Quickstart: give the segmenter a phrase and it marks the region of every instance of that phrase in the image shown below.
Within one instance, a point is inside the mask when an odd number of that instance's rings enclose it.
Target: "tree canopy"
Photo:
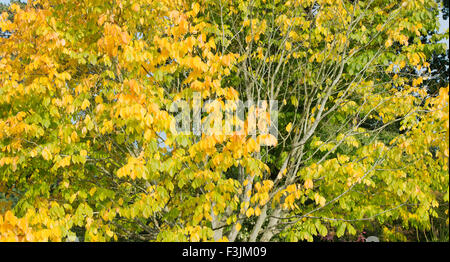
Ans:
[[[438,4],[431,0],[297,0],[291,1],[269,0],[234,1],[226,0],[113,0],[31,0],[25,5],[12,4],[0,17],[0,114],[0,235],[0,241],[72,241],[76,237],[88,241],[310,241],[333,232],[338,236],[355,235],[374,223],[382,227],[384,241],[405,240],[404,228],[430,229],[430,218],[438,216],[437,209],[444,206],[448,222],[449,177],[448,170],[449,144],[448,81],[426,82],[433,76],[430,57],[448,52],[445,44],[438,42],[446,35],[438,34]],[[225,101],[255,101],[245,110],[244,118],[232,117],[233,126],[243,126],[244,132],[218,133],[172,132],[177,113],[170,109],[176,101],[184,100],[189,109],[194,109],[196,96],[204,104],[211,99],[223,111],[231,110]],[[266,113],[257,101],[278,101],[276,134],[253,133],[249,118],[274,119],[272,112]],[[221,117],[212,119],[202,110],[201,120],[220,125],[226,121]]]

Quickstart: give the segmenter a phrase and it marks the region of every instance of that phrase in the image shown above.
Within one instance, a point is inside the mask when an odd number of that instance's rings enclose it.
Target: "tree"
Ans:
[[[149,1],[67,1],[39,0],[29,2],[24,8],[11,4],[12,20],[4,12],[0,19],[0,30],[11,35],[0,40],[0,191],[17,200],[12,209],[0,217],[0,240],[70,240],[78,236],[87,241],[129,240],[134,241],[245,241],[308,240],[335,230],[337,236],[352,235],[372,221],[384,225],[385,240],[403,239],[397,228],[389,226],[392,221],[401,221],[404,227],[430,228],[429,218],[436,215],[436,208],[448,200],[448,86],[441,86],[438,96],[429,96],[422,81],[430,74],[427,58],[446,49],[437,38],[424,45],[420,40],[421,36],[436,29],[437,4],[433,1],[398,1],[382,0],[360,1],[325,0],[283,1],[276,0],[232,1]],[[171,109],[181,98],[195,113],[196,99],[215,100],[214,105],[225,111],[239,100],[251,101],[243,119],[235,116],[232,124],[244,127],[244,133],[218,134],[173,132],[176,113]],[[274,119],[274,113],[266,114],[258,101],[278,101],[278,141],[270,134],[252,134],[251,116]],[[199,112],[204,123],[223,124],[223,118],[212,118],[205,112]],[[405,67],[417,70],[412,75]]]
[[[0,13],[7,12],[8,14],[8,19],[12,20],[12,14],[8,9],[8,5],[6,4],[0,3]],[[26,6],[25,5],[25,3],[21,2],[18,0],[12,0],[14,1],[10,1],[14,4],[16,4],[22,7]],[[8,37],[9,33],[7,32],[2,32],[0,29],[0,37]]]
[[[434,52],[428,60],[430,64],[431,74],[430,78],[425,81],[424,85],[426,85],[429,93],[435,96],[438,92],[440,87],[448,85],[449,81],[449,75],[448,71],[449,59],[448,61],[449,53],[448,47],[445,53],[445,50],[441,50],[441,52]],[[442,36],[439,35],[437,31],[430,31],[427,35],[422,37],[422,43],[427,44],[431,43],[431,41],[437,41],[434,39],[440,39]],[[440,11],[444,20],[448,23],[449,1],[437,1],[440,5]],[[447,40],[448,38],[448,31],[447,33]]]

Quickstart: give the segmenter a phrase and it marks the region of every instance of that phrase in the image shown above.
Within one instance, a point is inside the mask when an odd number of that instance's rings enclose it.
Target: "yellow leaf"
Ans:
[[[17,218],[14,215],[10,210],[8,210],[5,215],[4,218],[5,216],[5,221],[6,221],[10,224],[14,226],[15,226],[17,222]]]
[[[286,50],[289,51],[291,50],[292,46],[290,42],[286,42],[285,45]]]
[[[135,12],[139,12],[140,8],[139,4],[135,3],[132,5],[132,10]]]
[[[247,142],[247,151],[250,152],[259,152],[260,149],[259,146],[253,138],[250,138]]]
[[[122,32],[121,35],[122,42],[125,44],[128,44],[130,42],[131,38],[127,32]]]
[[[324,206],[325,202],[325,199],[322,197],[317,193],[314,195],[314,197],[316,204],[319,204],[319,202],[321,206]]]
[[[78,136],[76,131],[73,131],[71,134],[71,138],[72,142],[78,141],[77,140]]]
[[[259,207],[256,207],[254,212],[256,216],[259,216],[261,213],[261,211]]]
[[[289,185],[286,189],[287,192],[291,193],[296,191],[296,185],[294,184],[290,184],[292,185]]]
[[[113,237],[114,233],[112,231],[108,230],[107,229],[106,233],[109,237]]]
[[[67,156],[62,160],[60,161],[59,165],[62,167],[69,166],[70,164],[71,156]]]
[[[46,160],[50,160],[52,157],[51,153],[50,152],[47,148],[45,148],[41,151],[43,152],[41,153],[44,159]]]
[[[415,66],[416,65],[420,62],[420,58],[418,54],[416,53],[414,53],[410,58],[410,63]]]
[[[146,141],[150,141],[153,136],[151,131],[150,130],[146,130],[144,134],[144,138]]]
[[[90,189],[89,193],[92,197],[93,196],[97,189],[95,188],[97,187],[94,187]]]
[[[257,141],[260,145],[261,144],[268,146],[273,146],[277,145],[277,139],[271,134],[263,134],[259,136],[258,135]]]
[[[291,96],[291,102],[293,106],[297,107],[298,105],[298,100],[295,96]]]
[[[290,122],[286,127],[286,131],[289,132],[292,130],[292,122]]]
[[[194,15],[197,15],[200,9],[200,7],[199,3],[195,3],[193,6],[193,9]]]
[[[242,224],[238,223],[236,225],[236,230],[239,231],[240,231],[241,227],[241,225]]]
[[[107,18],[105,14],[104,14],[100,16],[97,22],[100,26],[102,26],[106,19]]]
[[[102,97],[99,95],[98,94],[95,98],[95,102],[98,104],[101,104],[103,101]]]
[[[313,187],[313,181],[310,179],[306,179],[304,183],[304,187],[307,189],[312,189]]]
[[[34,149],[30,152],[30,156],[33,157],[34,157],[38,154],[37,153],[36,149]]]
[[[254,213],[254,209],[250,207],[251,208],[247,209],[246,216],[249,217],[253,215]]]
[[[392,41],[393,40],[389,39],[385,42],[385,47],[387,48],[391,46],[392,45]]]
[[[88,107],[90,106],[90,102],[86,99],[82,102],[81,109],[84,110]]]
[[[342,155],[338,154],[337,156],[337,160],[340,161],[338,162],[342,164],[348,162],[350,158],[348,156],[344,155]]]
[[[87,155],[87,151],[83,149],[83,150],[80,151],[80,155],[84,157],[88,156]]]
[[[401,69],[405,67],[406,66],[406,62],[403,60],[402,60],[399,65],[399,66]]]

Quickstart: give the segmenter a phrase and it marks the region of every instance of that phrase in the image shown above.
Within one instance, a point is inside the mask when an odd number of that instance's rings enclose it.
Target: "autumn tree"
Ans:
[[[399,220],[404,228],[428,229],[438,206],[448,204],[448,86],[440,86],[438,95],[430,96],[424,82],[430,75],[429,56],[447,51],[438,34],[425,45],[421,40],[422,35],[437,28],[437,3],[432,0],[379,0],[361,1],[333,0],[171,1],[35,0],[22,7],[14,4],[0,17],[0,32],[9,32],[8,37],[0,38],[0,191],[15,202],[0,218],[0,240],[57,241],[73,240],[77,236],[86,241],[286,241],[312,240],[334,230],[339,238],[345,234],[354,235],[371,222],[383,226],[384,240],[403,240],[404,236],[391,222]],[[232,110],[239,101],[251,101],[243,117],[232,116],[232,133],[173,132],[177,112],[173,107],[181,99],[193,113],[199,98],[202,105],[211,100],[221,113]],[[268,120],[275,118],[272,112],[265,113],[258,101],[278,101],[278,134],[253,133],[251,118]],[[210,120],[208,109],[199,113],[203,123]],[[211,124],[226,124],[225,118],[212,119]]]

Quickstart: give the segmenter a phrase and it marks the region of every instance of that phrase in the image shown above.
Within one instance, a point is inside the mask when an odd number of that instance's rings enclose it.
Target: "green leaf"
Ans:
[[[336,236],[338,237],[342,237],[344,235],[346,228],[347,224],[345,222],[341,224],[340,224],[337,229],[336,232]]]

